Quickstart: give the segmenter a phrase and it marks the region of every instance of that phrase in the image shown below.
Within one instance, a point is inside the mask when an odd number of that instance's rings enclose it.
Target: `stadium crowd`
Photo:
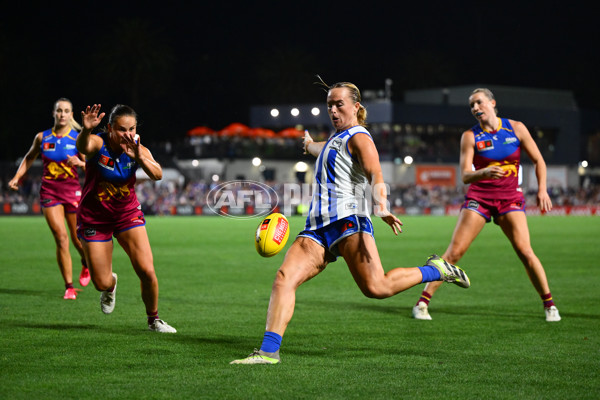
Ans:
[[[257,155],[266,159],[297,159],[299,155],[299,139],[293,134],[278,133],[265,136],[250,136],[241,134],[225,135],[213,131],[208,134],[190,135],[171,141],[159,141],[152,143],[153,154],[163,167],[176,167],[174,159],[200,159],[209,157],[223,159],[251,158]],[[378,147],[381,159],[391,161],[403,154],[412,154],[415,163],[457,163],[458,140],[464,127],[452,126],[424,126],[373,124],[370,128]],[[198,210],[207,208],[207,193],[220,182],[215,182],[189,179],[182,184],[167,180],[156,182],[141,182],[135,187],[145,215],[168,215],[176,213],[175,208],[194,208],[193,214],[199,214]],[[452,188],[394,184],[390,182],[391,190],[389,201],[396,212],[403,213],[410,209],[417,214],[429,209],[461,205],[467,187]],[[13,163],[1,162],[0,167],[0,202],[5,206],[0,215],[10,208],[16,213],[20,210],[30,209],[26,213],[37,213],[41,180],[39,169],[33,168],[23,180],[19,192],[8,191],[7,183],[13,175],[15,168]],[[550,196],[555,206],[600,206],[600,184],[591,184],[586,187],[550,188]],[[312,131],[315,140],[324,140],[330,133],[325,129],[315,127]],[[284,187],[282,182],[264,182],[274,188],[280,199],[284,199]],[[526,193],[528,209],[535,207],[535,193]],[[541,146],[542,153],[546,153],[545,146]],[[551,154],[543,154],[547,158],[551,158]]]
[[[189,181],[180,186],[174,181],[165,180],[157,182],[146,181],[138,183],[136,191],[145,215],[169,215],[174,214],[177,207],[190,207],[194,209],[201,208],[206,212],[206,206],[213,206],[206,201],[210,190],[222,183],[199,180]],[[423,210],[460,205],[464,198],[466,186],[457,188],[437,187],[426,187],[413,184],[409,185],[391,184],[389,200],[391,205],[398,212],[404,213],[408,208]],[[591,185],[586,188],[563,188],[553,187],[548,190],[554,206],[587,206],[600,207],[600,185]],[[6,186],[6,176],[0,184],[0,203],[15,206],[26,204],[35,210],[34,204],[39,204],[39,187],[41,180],[39,176],[29,175],[23,181],[20,191],[16,192],[8,190]],[[284,184],[280,182],[264,182],[277,193],[281,204],[285,199]],[[527,205],[529,209],[535,208],[536,192],[526,192]],[[193,214],[198,214],[203,212],[189,212]],[[297,212],[296,208],[292,208],[292,212]]]

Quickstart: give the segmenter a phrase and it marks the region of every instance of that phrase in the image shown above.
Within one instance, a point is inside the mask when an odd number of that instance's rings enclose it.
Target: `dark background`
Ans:
[[[324,101],[324,92],[313,84],[318,73],[329,83],[351,80],[362,89],[382,89],[386,78],[392,78],[393,101],[401,101],[404,90],[471,84],[488,84],[571,90],[581,108],[599,109],[597,67],[600,60],[596,16],[588,9],[556,1],[512,3],[488,3],[424,2],[420,5],[395,2],[237,2],[216,1],[191,5],[178,2],[79,2],[50,3],[3,3],[0,15],[0,120],[0,159],[14,160],[26,153],[36,133],[52,126],[51,108],[59,96],[72,99],[77,118],[86,104],[101,103],[106,111],[119,102],[133,106],[140,116],[140,134],[148,140],[176,140],[184,137],[187,130],[202,124],[217,130],[232,122],[248,123],[249,105],[258,104]]]

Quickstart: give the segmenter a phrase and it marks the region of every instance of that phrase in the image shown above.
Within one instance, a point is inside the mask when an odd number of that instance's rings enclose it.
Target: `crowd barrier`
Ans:
[[[207,206],[179,205],[169,207],[167,211],[160,215],[211,216],[217,215],[240,216],[240,217],[257,215],[257,211],[250,204],[244,208],[234,209],[227,207],[223,207],[217,212]],[[575,206],[554,206],[550,212],[542,213],[536,206],[528,206],[526,210],[528,216],[548,215],[551,216],[600,216],[600,206],[582,205]],[[437,207],[421,207],[417,206],[399,207],[394,207],[393,211],[395,215],[421,215],[444,216],[457,216],[460,211],[461,205],[449,205]],[[30,203],[2,203],[0,215],[42,215],[41,208],[38,202]],[[274,207],[273,212],[281,212],[280,207]],[[153,214],[150,212],[146,211],[147,216]],[[293,213],[297,215],[303,213],[297,212]]]

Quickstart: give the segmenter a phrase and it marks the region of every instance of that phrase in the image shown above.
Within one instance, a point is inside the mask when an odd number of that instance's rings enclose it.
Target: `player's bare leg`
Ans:
[[[457,264],[486,224],[485,218],[476,212],[468,209],[462,209],[459,215],[450,243],[448,247],[442,256],[443,259],[452,264]],[[431,320],[428,310],[429,301],[442,284],[443,282],[437,281],[427,283],[417,303],[413,308],[413,317],[417,319]]]
[[[418,267],[410,268],[395,268],[385,273],[379,255],[375,242],[372,236],[364,233],[359,233],[352,235],[340,242],[338,248],[347,263],[355,281],[365,296],[372,298],[387,298],[414,286],[422,282],[423,277],[421,272]]]
[[[553,301],[545,271],[541,262],[534,252],[531,246],[529,230],[525,213],[521,212],[510,212],[498,218],[498,222],[503,231],[510,241],[514,249],[525,268],[529,278],[542,300],[546,317],[546,321],[553,322],[560,321],[561,317]]]
[[[76,213],[70,213],[66,212],[65,217],[69,231],[71,240],[78,253],[79,253],[82,265],[82,269],[80,274],[79,281],[82,286],[87,286],[91,278],[85,260],[85,256],[81,242],[77,236],[77,232]]]
[[[299,236],[294,242],[287,252],[283,262],[276,274],[272,289],[267,315],[266,329],[261,347],[245,358],[232,361],[231,364],[280,364],[279,349],[284,333],[293,315],[295,307],[295,294],[298,287],[320,273],[327,265],[325,249],[311,239]]]
[[[64,298],[72,299],[76,298],[76,293],[73,288],[72,271],[72,263],[69,246],[69,238],[65,224],[65,216],[64,207],[61,205],[57,205],[52,207],[42,207],[43,213],[56,243],[56,256],[59,268],[64,281],[66,290]]]
[[[293,315],[295,307],[295,294],[298,287],[303,283],[309,280],[320,273],[328,263],[325,259],[325,249],[311,239],[303,237],[298,237],[294,242],[287,252],[283,262],[277,273],[273,285],[267,315],[266,330],[277,333],[282,337]]]
[[[522,262],[531,281],[537,292],[541,295],[549,292],[549,287],[543,266],[531,247],[529,230],[525,214],[522,212],[510,212],[498,218],[498,222],[503,231],[510,241],[519,258]]]
[[[143,225],[122,232],[116,235],[118,242],[128,255],[135,271],[141,282],[141,296],[145,306],[149,330],[162,333],[176,333],[176,329],[169,325],[159,318],[158,311],[159,287],[154,265],[152,252],[146,229]]]

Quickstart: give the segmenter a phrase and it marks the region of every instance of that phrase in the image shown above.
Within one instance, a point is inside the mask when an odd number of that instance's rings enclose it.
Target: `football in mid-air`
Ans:
[[[280,213],[272,213],[263,219],[256,230],[255,243],[256,249],[259,254],[264,257],[271,257],[277,254],[284,248],[289,236],[289,225],[288,221],[284,215]]]

